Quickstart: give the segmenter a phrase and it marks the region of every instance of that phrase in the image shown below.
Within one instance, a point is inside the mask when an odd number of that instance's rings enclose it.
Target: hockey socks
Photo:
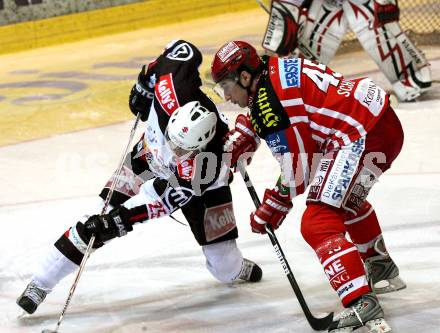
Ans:
[[[329,280],[331,285],[340,298],[344,306],[346,306],[362,295],[371,291],[366,278],[364,266],[355,245],[347,240],[342,234],[338,234],[323,241],[315,250],[324,269],[325,274]]]

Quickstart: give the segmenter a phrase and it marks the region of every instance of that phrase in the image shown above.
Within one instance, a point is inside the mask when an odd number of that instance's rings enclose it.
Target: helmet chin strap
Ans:
[[[255,79],[258,81],[260,77],[260,74],[251,73],[250,72],[251,76],[250,84],[246,87],[242,85],[240,78],[239,78],[238,82],[237,82],[239,86],[246,90],[248,95],[248,102],[249,108],[253,99],[253,94],[251,90],[252,85]]]

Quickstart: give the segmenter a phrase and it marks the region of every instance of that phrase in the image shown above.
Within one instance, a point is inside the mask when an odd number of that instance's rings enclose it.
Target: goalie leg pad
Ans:
[[[300,9],[293,1],[287,1],[273,0],[271,6],[268,23],[264,37],[262,47],[270,51],[274,52],[281,56],[287,55],[295,49],[297,45],[298,21]]]
[[[327,64],[332,60],[347,30],[347,22],[340,1],[320,0],[313,1],[307,12],[306,21],[304,29],[300,29],[299,45],[299,49],[304,48],[310,53],[314,55],[317,60],[322,63]],[[307,53],[303,52],[306,57]]]
[[[344,11],[350,27],[354,32],[362,46],[370,55],[393,86],[394,91],[400,100],[405,101],[412,100],[417,97],[431,86],[431,72],[429,68],[429,64],[424,55],[410,40],[407,35],[403,32],[398,22],[392,20],[385,24],[379,26],[375,23],[374,0],[363,3],[362,0],[350,0],[343,4]]]

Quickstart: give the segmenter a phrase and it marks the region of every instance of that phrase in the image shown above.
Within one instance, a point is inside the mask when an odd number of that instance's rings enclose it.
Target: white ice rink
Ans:
[[[238,174],[232,185],[235,209],[240,235],[238,242],[245,256],[260,264],[264,272],[264,279],[258,284],[239,283],[227,285],[216,282],[204,266],[204,257],[189,228],[166,218],[139,225],[126,237],[118,239],[92,255],[87,265],[62,326],[60,332],[166,332],[170,333],[227,332],[248,333],[314,332],[308,325],[267,237],[251,233],[247,219],[254,206]],[[96,194],[116,167],[128,138],[132,122],[7,146],[0,148],[1,181],[0,209],[0,332],[39,332],[45,328],[54,328],[72,282],[73,275],[62,281],[33,316],[17,319],[19,311],[14,302],[27,283],[35,266],[56,239],[92,206]],[[438,84],[429,100],[399,105],[397,110],[406,134],[404,149],[392,168],[371,191],[370,201],[375,205],[389,250],[409,288],[379,297],[394,333],[439,333],[440,329],[440,95]],[[319,315],[341,309],[337,296],[331,288],[314,253],[301,237],[299,229],[300,216],[305,207],[303,198],[294,201],[294,209],[277,233],[295,276],[313,313]],[[262,147],[248,170],[260,195],[276,181],[278,170],[266,147]],[[432,63],[440,69],[439,59]]]

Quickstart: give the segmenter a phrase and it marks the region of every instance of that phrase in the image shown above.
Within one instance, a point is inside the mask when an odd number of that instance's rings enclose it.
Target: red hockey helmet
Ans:
[[[238,71],[245,70],[253,74],[257,72],[261,66],[262,62],[255,48],[247,42],[241,41],[232,41],[223,45],[215,55],[211,67],[211,74],[215,83],[219,83],[222,79],[234,77],[237,78],[239,74]]]

